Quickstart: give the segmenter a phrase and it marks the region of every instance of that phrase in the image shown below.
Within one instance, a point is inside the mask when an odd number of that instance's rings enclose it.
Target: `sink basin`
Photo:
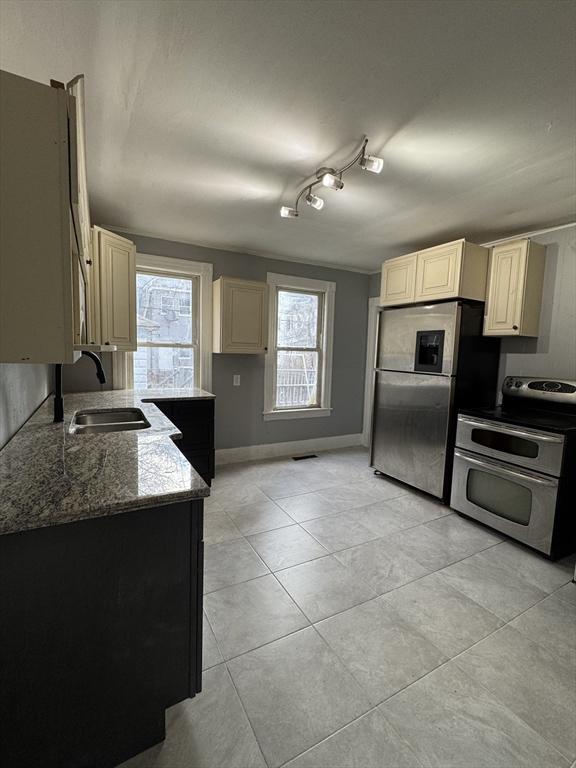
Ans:
[[[129,408],[125,409],[109,409],[80,411],[75,414],[71,427],[71,432],[79,434],[90,434],[108,432],[136,430],[149,428],[150,424],[140,409],[136,408]]]
[[[128,422],[146,421],[143,412],[137,408],[130,408],[128,409],[113,409],[103,410],[81,411],[77,412],[74,419],[74,424],[79,425],[112,424]]]

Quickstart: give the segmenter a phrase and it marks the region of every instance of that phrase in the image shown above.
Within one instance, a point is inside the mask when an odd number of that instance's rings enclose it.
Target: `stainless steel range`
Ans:
[[[501,407],[489,410],[462,410],[458,416],[451,500],[451,508],[508,535],[553,558],[568,554],[576,549],[576,381],[539,379],[509,375],[502,384],[503,402]]]

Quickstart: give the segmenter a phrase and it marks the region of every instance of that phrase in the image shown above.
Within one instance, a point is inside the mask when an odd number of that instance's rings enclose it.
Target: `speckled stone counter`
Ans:
[[[52,397],[48,399],[0,452],[0,535],[56,525],[143,508],[206,497],[211,491],[174,444],[180,435],[178,430],[150,400],[193,400],[214,398],[211,394],[199,388],[176,390],[125,390],[64,395],[64,423],[53,424]],[[70,432],[72,418],[77,410],[128,407],[141,409],[150,423],[149,429],[83,435]]]

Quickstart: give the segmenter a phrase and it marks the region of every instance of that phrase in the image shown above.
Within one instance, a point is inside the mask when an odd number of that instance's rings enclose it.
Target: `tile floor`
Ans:
[[[205,513],[205,600],[203,693],[168,710],[166,741],[123,764],[123,768],[327,768],[457,768],[570,767],[576,757],[576,584],[571,583],[575,559],[552,563],[397,483],[372,475],[364,449],[350,449],[319,454],[318,458],[299,462],[285,459],[220,467]]]

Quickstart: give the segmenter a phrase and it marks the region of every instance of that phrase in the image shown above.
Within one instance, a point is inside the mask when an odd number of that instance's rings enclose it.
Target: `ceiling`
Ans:
[[[243,0],[186,2],[3,0],[0,4],[0,67],[43,82],[86,74],[89,191],[93,221],[139,233],[246,252],[372,270],[385,258],[463,235],[476,242],[573,220],[576,206],[575,149],[576,123],[576,5],[562,0],[434,1]],[[326,206],[320,213],[305,206],[299,220],[280,219],[279,205],[292,203],[297,191],[319,166],[342,163],[352,157],[364,133],[370,138],[369,149],[386,160],[380,176],[354,168],[346,177],[343,191],[325,191]]]

